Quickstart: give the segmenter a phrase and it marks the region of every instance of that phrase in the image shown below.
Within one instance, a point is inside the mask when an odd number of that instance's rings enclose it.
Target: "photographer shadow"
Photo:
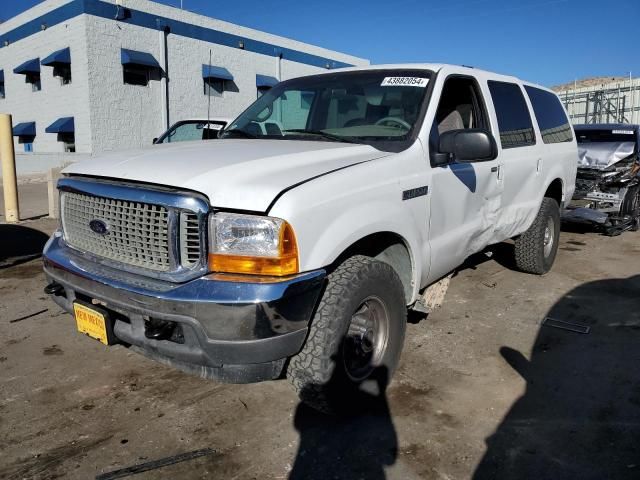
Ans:
[[[640,478],[640,274],[626,279],[607,279],[584,284],[571,291],[555,304],[548,314],[552,318],[591,326],[591,331],[586,335],[541,325],[529,361],[521,352],[503,346],[500,351],[504,359],[527,383],[525,393],[511,408],[494,434],[487,439],[487,449],[474,474],[474,479],[518,479],[525,478],[548,479],[567,479]]]
[[[372,375],[377,384],[377,393],[360,392],[349,395],[345,394],[345,409],[338,415],[324,414],[300,402],[295,412],[294,425],[300,436],[299,448],[289,478],[293,480],[336,479],[364,479],[371,480],[386,479],[385,468],[395,463],[398,451],[397,435],[392,420],[385,392],[389,380],[386,368],[380,367]]]

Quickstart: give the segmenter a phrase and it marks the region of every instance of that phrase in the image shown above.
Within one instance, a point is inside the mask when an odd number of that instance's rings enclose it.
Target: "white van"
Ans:
[[[515,238],[515,262],[523,271],[542,275],[552,267],[558,246],[560,211],[574,192],[577,150],[573,132],[561,103],[551,90],[510,77],[459,66],[433,64],[408,64],[337,70],[282,82],[263,95],[225,129],[217,141],[159,145],[149,149],[114,154],[68,167],[60,184],[62,225],[45,247],[44,266],[49,283],[46,289],[56,302],[74,315],[79,330],[107,344],[122,343],[167,364],[205,377],[238,383],[288,377],[304,400],[320,409],[337,408],[358,389],[383,389],[399,361],[405,333],[407,309],[420,305],[423,290],[459,266],[468,256],[498,242]]]

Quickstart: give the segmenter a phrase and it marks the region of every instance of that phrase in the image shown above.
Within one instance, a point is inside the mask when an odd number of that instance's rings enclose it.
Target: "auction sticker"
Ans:
[[[385,77],[382,82],[380,86],[408,86],[424,88],[427,86],[429,79],[425,78],[417,77]]]

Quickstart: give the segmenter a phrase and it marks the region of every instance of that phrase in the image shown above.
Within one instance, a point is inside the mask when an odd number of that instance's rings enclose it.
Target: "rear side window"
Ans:
[[[503,149],[527,146],[535,144],[535,138],[533,126],[526,102],[519,86],[515,84],[495,81],[489,81],[488,85],[496,112],[501,144]]]
[[[546,144],[565,142],[570,142],[573,138],[572,129],[564,110],[557,96],[549,92],[534,87],[524,86],[530,100],[540,129],[543,141]]]

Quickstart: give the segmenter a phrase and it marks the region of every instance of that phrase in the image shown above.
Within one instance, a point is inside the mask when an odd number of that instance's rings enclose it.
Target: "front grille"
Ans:
[[[69,245],[92,254],[136,267],[163,272],[171,270],[169,230],[169,210],[163,206],[105,198],[69,192],[63,192],[61,201],[63,225],[65,240]],[[108,231],[103,234],[97,233],[90,228],[90,223],[95,220],[101,221]]]
[[[195,267],[200,261],[201,256],[200,233],[200,229],[198,217],[195,213],[189,212],[182,212],[180,215],[180,247],[181,261],[182,265],[188,268]]]

